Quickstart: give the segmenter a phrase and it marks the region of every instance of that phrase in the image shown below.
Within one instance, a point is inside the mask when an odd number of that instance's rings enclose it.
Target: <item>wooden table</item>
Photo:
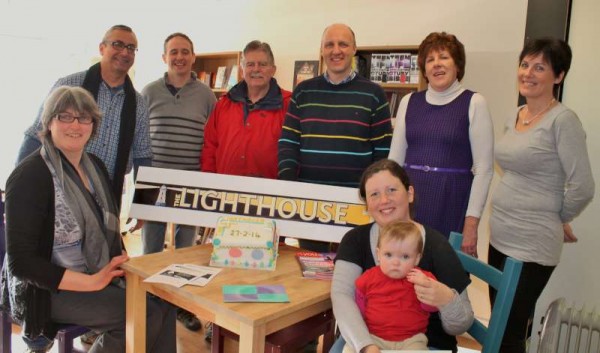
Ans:
[[[302,277],[300,267],[294,255],[298,248],[281,245],[275,271],[250,270],[225,268],[204,287],[186,286],[179,288],[163,284],[143,283],[144,279],[173,263],[184,264],[208,265],[213,245],[208,244],[132,258],[122,266],[126,273],[127,286],[126,293],[127,302],[126,317],[127,353],[146,353],[145,341],[146,327],[146,292],[151,293],[193,313],[203,320],[212,322],[240,336],[239,352],[263,352],[267,335],[327,310],[331,308],[330,293],[331,281],[308,280]],[[227,284],[280,284],[285,287],[291,303],[223,303],[222,286]]]

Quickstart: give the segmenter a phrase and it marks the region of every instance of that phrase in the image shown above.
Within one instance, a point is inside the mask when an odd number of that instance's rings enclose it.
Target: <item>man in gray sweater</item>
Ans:
[[[192,42],[188,36],[182,33],[173,33],[166,38],[162,57],[168,68],[164,76],[150,83],[143,89],[142,94],[149,106],[150,133],[154,167],[199,171],[201,155],[204,139],[204,126],[216,102],[216,97],[209,87],[197,80],[196,73],[192,71],[192,65],[196,61]],[[145,221],[142,230],[143,254],[153,253],[162,251],[165,238],[166,223],[161,222]],[[194,226],[184,225],[176,225],[175,238],[176,249],[193,245],[196,235]],[[177,318],[190,330],[198,330],[201,326],[199,320],[191,313],[179,308]]]

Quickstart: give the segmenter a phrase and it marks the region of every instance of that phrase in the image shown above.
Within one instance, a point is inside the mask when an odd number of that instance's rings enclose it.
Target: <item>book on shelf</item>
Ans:
[[[209,87],[211,87],[211,80],[212,74],[211,72],[201,71],[197,73],[197,76],[198,80],[205,84]]]
[[[227,83],[225,88],[228,90],[230,89],[237,84],[238,80],[238,69],[239,71],[238,65],[233,65],[229,71],[228,76],[226,81]]]
[[[298,84],[304,81],[318,76],[319,61],[313,60],[298,60],[300,61],[295,61],[294,68],[293,85],[294,90]]]
[[[391,53],[388,55],[388,59],[386,67],[387,69],[387,82],[392,83],[400,83],[400,74],[399,76],[401,61],[400,59],[402,54],[398,53]]]
[[[225,86],[224,86],[226,83],[225,79],[227,68],[226,66],[219,66],[217,70],[217,71],[213,88],[218,89],[225,88]]]
[[[212,72],[210,73],[209,82],[209,87],[214,89],[218,87],[215,87],[216,77],[216,73]]]
[[[398,108],[399,104],[398,93],[394,91],[385,91],[386,96],[389,104],[389,106],[391,117],[396,117]]]
[[[380,83],[387,82],[387,74],[386,61],[390,61],[389,60],[388,54],[381,54],[375,53],[371,55],[371,64],[370,73],[369,77],[371,81]]]
[[[409,73],[411,65],[411,54],[409,53],[402,53],[400,59],[400,66],[399,79],[400,83],[406,84],[410,83],[410,75]]]
[[[303,277],[313,279],[319,279],[328,280],[332,279],[334,266],[334,261],[336,254],[332,252],[327,252],[323,253],[306,251],[301,251],[296,253],[296,257],[301,267]]]
[[[406,87],[402,87],[402,88],[390,90],[386,90],[385,92],[389,105],[391,117],[394,118],[397,116],[400,102],[404,96],[414,91],[410,88]],[[391,123],[395,123],[394,121]]]
[[[361,55],[356,55],[353,57],[352,68],[359,76],[367,78],[369,77],[369,73],[367,67],[367,60]]]
[[[418,56],[416,55],[411,55],[410,60],[410,64],[409,75],[410,79],[409,80],[411,84],[417,84],[419,83],[420,73],[417,60],[418,60]]]

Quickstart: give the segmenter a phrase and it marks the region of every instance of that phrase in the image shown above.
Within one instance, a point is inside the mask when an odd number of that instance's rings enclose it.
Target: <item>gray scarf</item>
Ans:
[[[82,232],[82,252],[85,260],[88,273],[93,274],[98,272],[109,262],[111,257],[121,254],[121,241],[119,231],[119,220],[117,212],[117,207],[111,193],[111,188],[106,179],[101,174],[100,168],[84,151],[80,162],[95,192],[93,196],[85,187],[74,168],[54,145],[50,138],[45,138],[40,153],[55,180],[55,187],[60,187],[63,191],[66,203],[74,215]]]

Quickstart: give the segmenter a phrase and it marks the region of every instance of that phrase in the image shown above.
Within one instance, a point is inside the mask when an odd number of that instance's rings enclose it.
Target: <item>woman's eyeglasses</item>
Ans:
[[[79,116],[75,116],[69,113],[59,113],[54,117],[58,120],[65,123],[73,123],[76,118],[80,124],[88,125],[93,123],[93,119],[91,115],[86,114]]]

